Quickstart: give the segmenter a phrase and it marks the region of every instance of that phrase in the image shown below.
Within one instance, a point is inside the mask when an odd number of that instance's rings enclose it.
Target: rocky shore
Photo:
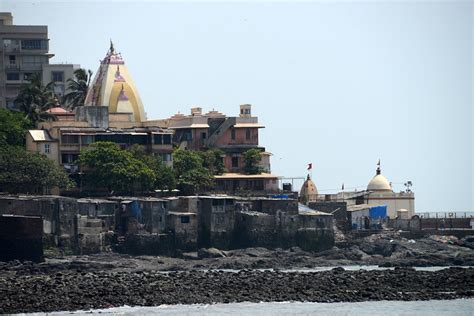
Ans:
[[[474,266],[474,238],[468,237],[460,240],[452,237],[434,236],[414,240],[403,238],[391,232],[352,240],[350,238],[340,242],[332,249],[317,253],[305,252],[298,248],[269,250],[264,248],[253,248],[224,251],[213,249],[202,249],[193,253],[182,253],[179,258],[147,256],[132,256],[110,253],[86,256],[49,256],[44,263],[14,262],[0,263],[0,314],[7,313],[72,310],[98,308],[127,305],[153,306],[163,304],[176,304],[277,301],[350,302],[373,300],[417,300],[465,298],[474,296],[474,268],[449,268],[438,271],[417,271],[409,267],[436,266]],[[374,265],[384,267],[397,267],[393,270],[349,271],[339,268],[321,272],[285,272],[281,270],[297,270],[350,265]],[[271,271],[260,271],[255,269],[274,269]],[[221,271],[228,268],[234,271]]]
[[[135,306],[154,306],[164,304],[224,303],[236,302],[287,301],[330,302],[356,302],[372,300],[417,300],[470,298],[474,296],[474,268],[450,268],[436,272],[416,271],[411,268],[398,268],[394,270],[370,271],[345,271],[342,267],[323,272],[290,272],[245,270],[237,272],[211,271],[195,271],[163,273],[156,271],[126,272],[96,272],[70,271],[42,274],[0,277],[0,313],[42,312],[100,308],[126,305]]]

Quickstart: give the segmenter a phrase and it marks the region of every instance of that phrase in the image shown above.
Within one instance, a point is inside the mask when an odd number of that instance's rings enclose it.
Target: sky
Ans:
[[[96,71],[112,40],[123,57],[140,93],[149,119],[166,118],[177,112],[189,113],[191,107],[200,106],[205,111],[215,109],[228,115],[238,115],[239,104],[252,103],[252,111],[266,127],[260,133],[260,144],[272,153],[272,173],[287,177],[305,177],[307,164],[313,163],[312,176],[321,194],[339,191],[343,183],[346,191],[365,188],[375,173],[377,161],[381,160],[382,172],[392,184],[395,191],[403,190],[406,180],[412,180],[416,211],[474,211],[473,160],[473,48],[474,6],[472,1],[383,1],[375,2],[287,1],[206,2],[120,1],[36,1],[0,0],[0,11],[12,12],[15,24],[48,25],[52,63],[72,63]],[[298,190],[302,181],[294,181]]]

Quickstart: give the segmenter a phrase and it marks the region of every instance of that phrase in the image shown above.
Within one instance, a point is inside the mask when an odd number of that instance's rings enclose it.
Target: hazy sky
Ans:
[[[474,211],[473,160],[473,1],[400,2],[396,1],[372,2],[249,2],[217,3],[137,1],[24,1],[0,0],[0,11],[12,11],[15,24],[49,25],[50,50],[56,56],[50,61],[74,63],[96,71],[112,39],[123,56],[139,90],[149,118],[165,118],[177,112],[188,113],[191,106],[201,106],[206,111],[214,108],[229,115],[238,115],[239,104],[252,103],[253,112],[266,127],[260,133],[260,143],[273,153],[272,168],[274,173],[283,176],[305,176],[307,163],[313,162],[313,178],[321,193],[335,192],[344,182],[346,190],[363,189],[375,173],[376,163],[381,158],[383,173],[399,191],[407,179],[413,181],[416,211]]]

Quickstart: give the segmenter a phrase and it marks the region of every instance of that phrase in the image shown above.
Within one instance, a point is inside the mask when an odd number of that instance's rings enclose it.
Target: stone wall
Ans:
[[[43,261],[43,245],[42,241],[43,231],[43,220],[39,217],[2,215],[0,218],[0,261],[19,260],[25,260],[37,262]]]

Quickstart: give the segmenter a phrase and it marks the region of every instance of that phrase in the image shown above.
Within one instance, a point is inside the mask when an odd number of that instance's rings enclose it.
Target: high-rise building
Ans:
[[[66,83],[67,79],[72,78],[74,70],[80,67],[79,65],[65,64],[49,64],[49,59],[55,55],[49,52],[48,26],[26,25],[13,25],[13,18],[11,13],[7,12],[0,12],[0,108],[8,108],[15,109],[14,100],[18,95],[21,84],[26,83],[30,80],[33,75],[39,75],[44,84],[54,81],[56,94],[60,97],[66,93],[67,87]]]
[[[19,90],[21,84],[28,81],[34,74],[42,75],[42,64],[49,64],[49,60],[53,55],[49,53],[49,43],[47,26],[13,25],[13,18],[11,13],[0,12],[0,40],[1,44],[0,49],[1,56],[0,61],[0,107],[14,108],[13,101],[18,94]]]

